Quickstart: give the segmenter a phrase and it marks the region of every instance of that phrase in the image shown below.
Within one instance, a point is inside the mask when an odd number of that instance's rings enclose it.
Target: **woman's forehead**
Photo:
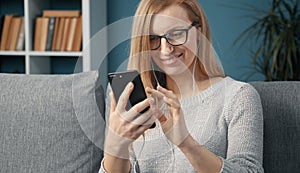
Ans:
[[[169,30],[173,28],[184,28],[189,25],[190,25],[191,21],[190,21],[186,12],[182,7],[176,5],[172,5],[172,6],[166,8],[153,16],[151,22],[150,31],[155,32],[153,33],[160,32],[164,32]]]
[[[151,25],[150,28],[150,32],[156,34],[164,34],[171,30],[178,29],[184,29],[188,27],[191,23],[190,21],[186,20],[182,20],[168,16],[158,16],[160,17],[154,16],[152,19]]]

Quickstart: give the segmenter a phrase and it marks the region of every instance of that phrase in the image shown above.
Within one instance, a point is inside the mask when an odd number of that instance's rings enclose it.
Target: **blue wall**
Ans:
[[[118,21],[121,19],[124,19],[133,16],[140,0],[122,0],[122,2],[119,0],[110,0],[106,2],[108,7],[107,10],[108,12],[107,17],[107,21],[108,25]],[[126,59],[127,59],[129,54],[130,44],[129,40],[128,40],[124,42],[123,42],[114,48],[108,55],[108,72],[112,72],[115,71],[119,68],[120,63],[121,63]],[[123,32],[123,28],[116,28],[117,31],[118,29],[120,33]],[[110,38],[115,37],[111,33],[108,37]],[[110,45],[109,42],[108,45]]]
[[[232,48],[232,44],[237,37],[245,28],[251,24],[251,19],[244,17],[250,13],[242,7],[246,7],[247,5],[245,1],[235,0],[228,0],[224,1],[216,0],[199,0],[208,17],[212,32],[214,47],[223,65],[226,74],[238,80],[247,81],[264,80],[264,76],[258,73],[248,79],[248,73],[254,70],[248,69],[251,65],[251,61],[249,49],[246,45],[241,47],[236,46]],[[136,8],[140,0],[122,0],[122,4],[119,0],[108,0],[108,24],[110,24],[124,18],[133,16]],[[108,67],[108,71],[115,71],[121,62],[122,62],[128,57],[130,44],[128,40],[120,44],[109,53]],[[255,4],[260,7],[267,7],[268,4],[264,1],[258,0],[253,0],[248,2],[248,3]],[[121,33],[122,28],[119,28]]]
[[[263,80],[265,79],[263,75],[257,72],[249,79],[249,73],[253,72],[253,67],[251,70],[251,54],[249,50],[249,44],[233,46],[232,45],[236,38],[248,27],[254,22],[249,16],[259,15],[249,11],[252,6],[260,9],[269,7],[267,1],[258,0],[254,0],[246,2],[239,0],[225,0],[227,1],[211,0],[208,1],[204,0],[199,0],[202,6],[205,11],[209,21],[212,33],[214,47],[221,61],[226,74],[236,79],[244,81],[248,81]],[[250,43],[250,46],[255,46],[255,43]]]

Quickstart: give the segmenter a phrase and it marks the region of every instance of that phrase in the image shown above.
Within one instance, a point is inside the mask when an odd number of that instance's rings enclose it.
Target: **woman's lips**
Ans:
[[[176,63],[179,59],[181,59],[183,54],[181,53],[182,54],[174,55],[167,56],[163,56],[159,59],[161,60],[162,64],[167,65],[172,65]]]

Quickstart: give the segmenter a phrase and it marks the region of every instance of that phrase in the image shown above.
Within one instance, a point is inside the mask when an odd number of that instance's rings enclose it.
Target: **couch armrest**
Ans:
[[[279,82],[250,82],[250,84],[254,86],[260,95],[262,103],[264,116],[264,145],[263,166],[266,173],[299,172],[300,168],[300,82],[294,81],[283,81]]]

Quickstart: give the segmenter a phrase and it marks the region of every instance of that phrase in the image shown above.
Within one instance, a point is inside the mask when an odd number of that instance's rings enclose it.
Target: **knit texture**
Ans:
[[[262,164],[263,150],[263,123],[262,108],[260,98],[255,89],[250,85],[246,83],[236,81],[228,76],[221,81],[213,85],[198,95],[180,101],[186,124],[191,135],[199,144],[204,146],[222,159],[222,166],[221,173],[263,172]],[[158,121],[156,128],[147,130],[145,135],[136,140],[133,144],[131,154],[132,172],[196,172],[184,154],[175,146],[167,140]]]
[[[96,71],[65,75],[36,75],[14,74],[0,74],[0,173],[40,173],[44,172],[69,173],[73,172],[88,173],[93,173],[98,172],[102,155],[101,148],[95,145],[95,141],[101,138],[88,132],[85,127],[90,127],[90,131],[103,136],[103,130],[99,131],[95,130],[103,127],[97,120],[102,118],[96,111],[104,112],[104,93],[98,79],[100,74]],[[96,125],[101,127],[95,129]]]

